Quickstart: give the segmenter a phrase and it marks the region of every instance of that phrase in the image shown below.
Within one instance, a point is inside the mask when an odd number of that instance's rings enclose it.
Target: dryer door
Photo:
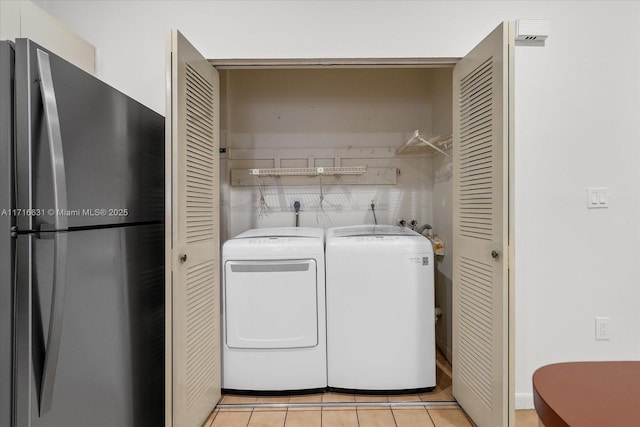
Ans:
[[[314,347],[318,345],[317,264],[314,259],[301,260],[227,261],[225,265],[225,293],[226,343],[229,348],[248,349],[272,349]]]

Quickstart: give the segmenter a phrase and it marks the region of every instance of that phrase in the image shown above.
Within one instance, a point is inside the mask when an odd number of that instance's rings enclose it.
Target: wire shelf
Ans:
[[[351,167],[317,167],[295,168],[271,168],[249,169],[249,174],[255,176],[314,176],[357,175],[363,175],[366,171],[366,166],[355,166]]]

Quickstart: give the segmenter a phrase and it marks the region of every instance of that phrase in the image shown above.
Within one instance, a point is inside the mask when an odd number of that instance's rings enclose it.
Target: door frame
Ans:
[[[248,69],[280,69],[339,68],[452,68],[463,58],[457,57],[398,57],[394,58],[282,58],[271,59],[251,58],[244,59],[222,58],[208,59],[209,63],[218,70]],[[506,406],[509,411],[509,425],[513,425],[515,421],[513,417],[515,406],[515,270],[515,140],[514,125],[515,121],[514,98],[515,78],[511,78],[508,84],[509,95],[508,146],[508,188],[505,192],[508,202],[508,285],[509,293],[508,302],[508,401]],[[514,77],[514,58],[509,58],[509,75]],[[515,50],[509,49],[510,54]]]
[[[281,69],[286,68],[290,69],[309,68],[452,68],[463,58],[457,57],[408,57],[386,58],[372,58],[276,58],[270,59],[254,58],[244,59],[222,58],[208,59],[209,63],[215,68],[220,70],[231,69]]]

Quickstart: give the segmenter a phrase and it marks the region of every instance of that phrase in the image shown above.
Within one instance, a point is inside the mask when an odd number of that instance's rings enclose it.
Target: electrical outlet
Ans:
[[[596,327],[595,336],[596,340],[610,340],[610,330],[609,325],[610,317],[596,317],[595,320]]]
[[[292,212],[295,212],[295,202],[299,202],[300,206],[299,210],[301,213],[304,209],[304,205],[303,202],[301,198],[292,198],[290,204],[290,208]]]

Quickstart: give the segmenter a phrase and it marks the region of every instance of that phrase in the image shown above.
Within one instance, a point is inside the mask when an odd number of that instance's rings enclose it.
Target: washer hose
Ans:
[[[422,234],[425,230],[429,229],[432,229],[432,226],[429,224],[424,224],[416,231],[420,234]]]
[[[375,210],[375,202],[372,201],[371,206],[372,211],[374,220],[374,224],[377,225],[377,220]]]
[[[299,217],[300,207],[300,203],[299,201],[295,201],[294,203],[295,217],[295,227],[299,227]]]

